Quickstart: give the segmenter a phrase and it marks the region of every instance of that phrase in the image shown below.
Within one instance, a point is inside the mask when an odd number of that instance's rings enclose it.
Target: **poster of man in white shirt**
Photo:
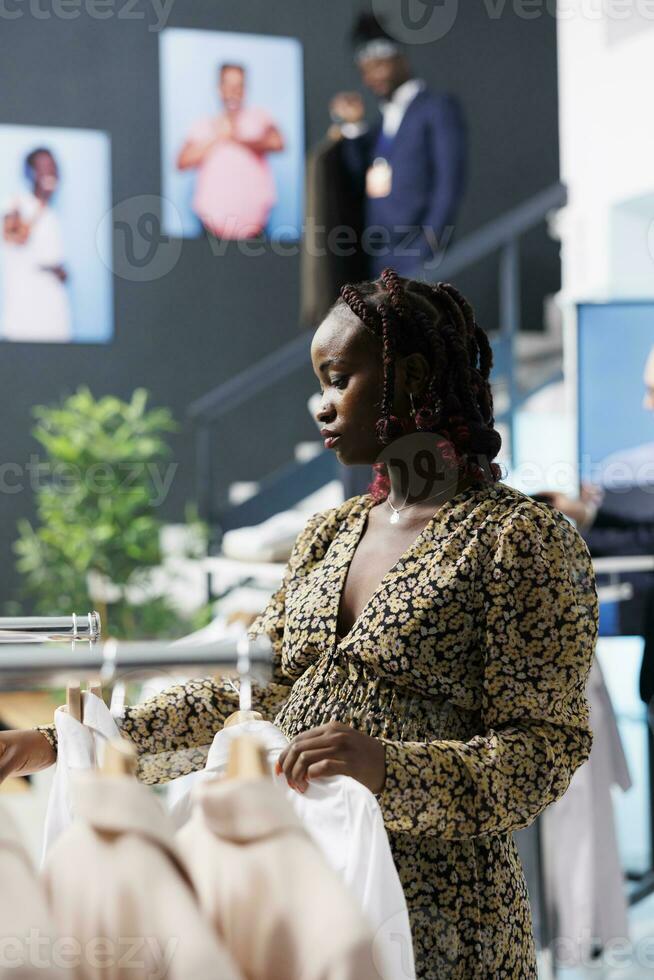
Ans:
[[[0,126],[0,339],[9,342],[38,343],[103,342],[111,338],[113,327],[111,272],[101,258],[97,246],[97,230],[103,215],[111,208],[109,140],[104,133],[41,127]]]
[[[72,338],[70,306],[66,283],[68,279],[60,221],[52,202],[59,183],[59,172],[54,154],[45,146],[31,151],[25,159],[25,174],[31,189],[14,195],[3,208],[4,278],[3,329],[6,340],[69,342]]]

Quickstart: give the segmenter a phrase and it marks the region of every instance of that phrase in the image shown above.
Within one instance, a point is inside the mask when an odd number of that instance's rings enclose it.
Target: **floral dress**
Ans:
[[[273,680],[265,687],[254,687],[254,705],[290,737],[335,718],[382,740],[386,750],[386,780],[378,798],[410,912],[417,976],[422,980],[529,980],[537,977],[531,915],[524,875],[512,835],[564,793],[575,770],[588,758],[592,742],[585,688],[596,642],[598,606],[591,560],[582,538],[559,512],[499,483],[468,487],[442,506],[384,577],[345,638],[337,637],[337,613],[350,562],[364,531],[374,499],[365,493],[311,517],[296,542],[281,585],[249,632],[269,634],[274,650]],[[214,733],[237,704],[237,695],[226,682],[208,678],[177,685],[126,711],[120,728],[138,747],[140,779],[158,784],[202,766]]]

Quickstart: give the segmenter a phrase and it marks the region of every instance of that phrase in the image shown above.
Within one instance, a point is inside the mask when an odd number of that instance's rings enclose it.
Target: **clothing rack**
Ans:
[[[73,614],[69,616],[57,617],[0,617],[0,644],[11,643],[23,643],[54,642],[68,640],[86,640],[94,642],[100,639],[102,628],[101,619],[97,610],[84,615]]]
[[[0,645],[0,688],[5,691],[65,686],[72,676],[98,676],[103,684],[110,685],[161,669],[176,670],[189,676],[204,676],[209,674],[240,677],[247,684],[250,679],[266,683],[271,677],[272,648],[268,637],[263,635],[251,640],[245,634],[235,640],[230,638],[196,645],[189,642],[164,642],[160,641],[122,642],[111,639],[81,644],[32,644]]]

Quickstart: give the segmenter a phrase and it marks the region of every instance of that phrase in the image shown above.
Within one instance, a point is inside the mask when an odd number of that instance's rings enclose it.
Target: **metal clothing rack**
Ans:
[[[112,639],[81,644],[0,644],[0,689],[7,691],[65,686],[72,676],[97,676],[106,686],[119,683],[128,677],[132,680],[158,669],[174,669],[188,676],[214,674],[238,676],[248,689],[250,679],[266,683],[271,677],[272,649],[268,636],[263,635],[251,640],[245,635],[235,640],[227,639],[196,645],[189,643],[152,641],[144,642],[120,642]]]
[[[98,612],[94,611],[84,615],[73,614],[65,617],[0,617],[0,644],[11,643],[28,643],[84,640],[94,642],[100,639],[102,630],[101,618]]]

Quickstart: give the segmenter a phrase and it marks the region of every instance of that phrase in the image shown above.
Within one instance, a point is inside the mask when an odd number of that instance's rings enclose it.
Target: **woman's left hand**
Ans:
[[[332,721],[298,734],[282,752],[276,765],[276,772],[283,773],[292,787],[303,793],[307,788],[308,780],[322,776],[347,775],[359,781],[374,793],[380,793],[385,780],[385,748],[382,742],[341,722]]]

